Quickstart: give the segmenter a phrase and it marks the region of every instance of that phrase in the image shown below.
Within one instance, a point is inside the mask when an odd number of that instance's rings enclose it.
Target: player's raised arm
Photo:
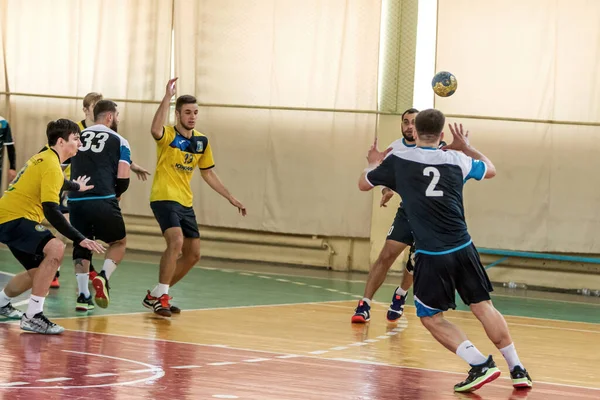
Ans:
[[[161,139],[163,135],[163,126],[167,117],[169,111],[170,103],[171,98],[175,95],[176,91],[176,85],[175,83],[178,78],[173,78],[168,81],[165,94],[156,112],[152,122],[151,129],[152,136],[157,140]]]
[[[462,151],[464,154],[473,159],[483,162],[486,166],[485,173],[482,178],[490,179],[496,176],[496,168],[489,158],[469,144],[468,131],[464,131],[462,124],[459,125],[455,123],[453,127],[452,123],[448,125],[453,136],[453,142],[449,145],[444,147],[444,150],[451,150]]]
[[[388,187],[393,187],[393,183],[389,186],[383,183],[374,183],[370,181],[367,177],[367,173],[371,171],[376,169],[385,158],[392,149],[391,147],[382,152],[379,151],[377,147],[377,139],[375,139],[374,143],[369,149],[367,156],[368,166],[363,172],[359,178],[358,186],[361,191],[368,191],[378,184],[382,184]],[[382,178],[385,178],[383,175],[388,175],[384,171]]]

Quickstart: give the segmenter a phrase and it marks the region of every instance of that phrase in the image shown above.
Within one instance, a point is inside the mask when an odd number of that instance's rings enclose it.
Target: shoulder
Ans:
[[[6,128],[7,125],[8,127],[8,121],[4,118],[1,116],[0,117],[0,129],[2,129]]]

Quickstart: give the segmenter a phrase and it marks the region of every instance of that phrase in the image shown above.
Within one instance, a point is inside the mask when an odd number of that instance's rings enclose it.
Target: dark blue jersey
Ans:
[[[463,185],[469,179],[482,180],[486,173],[486,164],[456,151],[444,151],[433,148],[418,147],[411,149],[395,151],[376,168],[366,174],[367,181],[373,186],[382,185],[391,188],[400,195],[414,236],[417,253],[434,254],[443,254],[455,251],[471,243],[465,219],[463,201]]]
[[[69,201],[86,200],[115,197],[115,188],[119,163],[131,164],[131,155],[128,141],[112,130],[103,125],[94,125],[83,130],[80,135],[82,144],[76,155],[71,158],[71,181],[81,176],[87,176],[91,178],[89,182],[94,188],[85,192],[69,192]]]

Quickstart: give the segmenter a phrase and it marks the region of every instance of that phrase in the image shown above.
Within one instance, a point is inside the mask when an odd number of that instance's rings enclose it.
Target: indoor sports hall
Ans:
[[[302,0],[0,0],[0,137],[7,151],[2,161],[2,197],[11,195],[32,157],[45,148],[47,123],[60,118],[85,122],[84,100],[91,91],[115,102],[119,110],[118,133],[129,142],[131,161],[150,174],[132,172],[128,188],[119,199],[127,234],[126,254],[110,277],[110,304],[85,311],[75,310],[81,285],[73,268],[73,245],[45,220],[35,229],[48,229],[66,243],[59,275],[45,296],[44,315],[65,330],[55,335],[24,332],[18,319],[0,317],[0,396],[4,399],[113,399],[396,400],[478,399],[509,400],[600,399],[600,196],[595,174],[600,147],[599,2],[555,0]],[[416,315],[423,307],[409,289],[402,317],[391,323],[386,316],[411,259],[408,247],[394,260],[386,278],[370,301],[370,319],[356,324],[353,316],[363,300],[368,273],[379,260],[401,201],[396,192],[382,208],[382,190],[361,191],[357,184],[375,144],[381,152],[403,135],[404,112],[410,110],[440,109],[448,124],[463,124],[470,144],[492,160],[497,172],[495,179],[465,182],[463,195],[466,224],[492,286],[491,301],[504,318],[534,387],[516,389],[502,352],[490,341],[481,323],[456,293],[456,309],[442,313],[447,321],[458,326],[485,357],[491,354],[501,374],[473,392],[455,392],[454,386],[466,378],[472,366],[438,342]],[[228,201],[208,182],[202,165],[191,177],[192,204],[200,236],[200,259],[166,294],[181,312],[164,317],[142,303],[162,283],[159,266],[168,244],[150,202],[160,162],[152,119],[172,86],[174,90],[164,125],[179,126],[182,116],[175,103],[177,96],[194,95],[198,103],[194,129],[207,137],[214,157],[214,171],[238,202]],[[0,290],[25,270],[7,244],[0,245]],[[12,306],[25,313],[35,293],[28,290],[11,299]],[[103,268],[104,254],[94,254],[92,263],[98,272]],[[450,143],[457,137],[444,128],[443,141]],[[90,277],[89,290],[93,298],[96,287]],[[0,242],[11,235],[0,230]]]

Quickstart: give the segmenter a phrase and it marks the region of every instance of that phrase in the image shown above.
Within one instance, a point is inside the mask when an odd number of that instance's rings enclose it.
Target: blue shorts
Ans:
[[[186,207],[175,201],[154,201],[149,204],[160,227],[163,234],[167,229],[175,227],[181,228],[184,238],[200,238],[197,221],[193,207]]]

